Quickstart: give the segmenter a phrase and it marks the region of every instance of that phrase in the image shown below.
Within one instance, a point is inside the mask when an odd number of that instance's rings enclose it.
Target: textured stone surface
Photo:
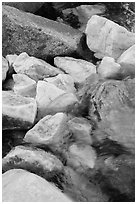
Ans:
[[[55,58],[54,59],[54,64],[58,67],[65,71],[66,73],[71,75],[75,82],[79,83],[83,83],[90,75],[96,73],[96,69],[95,65],[94,65],[91,63],[84,60],[72,58],[73,57],[57,57]]]
[[[87,44],[90,49],[95,52],[95,56],[100,59],[101,58],[102,58],[105,56],[109,56],[114,58],[115,59],[116,59],[126,50],[130,47],[135,44],[135,34],[128,31],[124,28],[125,27],[120,26],[112,21],[111,21],[106,18],[95,15],[91,17],[87,24],[86,31],[85,30],[87,37]]]
[[[38,113],[39,117],[44,117],[47,113],[48,111],[47,106],[52,102],[59,96],[65,93],[63,90],[58,88],[53,84],[43,81],[38,81],[37,86],[36,95],[36,99],[38,107]]]
[[[49,182],[48,182],[42,178],[32,173],[30,173],[24,170],[18,169],[14,170],[11,170],[4,173],[2,178],[3,182],[2,193],[2,201],[5,202],[56,202],[70,202],[73,201],[69,198],[59,190],[59,189]]]
[[[3,56],[2,58],[2,82],[5,81],[7,74],[8,68],[9,70],[8,62]]]
[[[89,123],[87,119],[81,117],[81,118],[76,117],[68,121],[69,128],[72,132],[73,133],[73,137],[74,137],[76,141],[82,141],[83,143],[91,145],[92,143],[92,138],[90,134],[91,134],[92,128],[91,124]]]
[[[27,53],[23,52],[25,53],[21,53],[16,59],[13,64],[14,69],[16,73],[25,74],[31,78],[37,81],[40,80],[44,79],[45,77],[54,76],[59,75],[57,74],[62,73],[61,70],[60,70],[55,67],[54,67],[47,63],[43,60],[36,58],[32,56],[30,57]]]
[[[68,132],[66,127],[67,123],[67,115],[63,113],[58,113],[54,115],[48,115],[46,116],[42,119],[31,129],[26,133],[24,140],[25,142],[29,142],[35,144],[43,144],[51,146],[57,145],[57,146],[61,144],[63,142],[63,138]]]
[[[7,171],[11,169],[24,169],[34,173],[45,178],[45,179],[49,179],[53,177],[59,173],[63,171],[63,165],[59,159],[57,157],[50,153],[45,151],[38,148],[29,147],[21,146],[17,146],[9,152],[2,160],[2,168],[3,172]]]
[[[54,114],[58,112],[60,112],[73,113],[75,110],[77,106],[78,108],[79,104],[77,97],[76,98],[75,94],[71,93],[65,93],[61,95],[56,98],[50,103],[49,104],[45,110],[44,110],[43,114],[45,115],[50,114]]]
[[[34,13],[45,3],[43,2],[4,2],[1,4],[6,5],[17,8],[17,9],[27,12]]]
[[[50,83],[52,83],[58,87],[59,88],[65,91],[66,92],[71,93],[76,92],[76,90],[74,86],[74,81],[72,77],[68,74],[59,74],[55,77],[45,78],[44,80]]]
[[[134,45],[128,49],[118,58],[117,62],[121,65],[122,69],[122,73],[124,76],[128,76],[135,77],[135,45]]]
[[[129,79],[131,80],[120,81],[114,80],[109,80],[104,82],[100,82],[95,85],[94,88],[91,86],[90,90],[88,90],[85,94],[83,102],[88,105],[89,110],[89,114],[92,120],[96,121],[97,124],[95,136],[96,137],[101,138],[98,140],[104,140],[103,135],[107,138],[108,138],[116,142],[129,150],[134,153],[134,151],[135,145],[134,147],[135,139],[135,131],[134,133],[135,127],[134,120],[135,104],[135,87],[134,80]],[[89,95],[90,101],[87,100]],[[110,151],[111,153],[111,149],[110,147]]]
[[[38,58],[45,59],[60,55],[72,55],[72,53],[77,53],[81,52],[81,47],[80,42],[82,35],[82,33],[70,27],[65,25],[45,18],[28,13],[26,13],[12,7],[7,6],[3,6],[2,13],[3,11],[3,25],[2,29],[3,33],[3,39],[2,43],[3,47],[3,56],[10,54],[15,54],[13,53],[19,54],[23,52],[27,52],[30,55]]]
[[[120,64],[116,63],[114,59],[115,58],[107,57],[103,57],[103,58],[98,68],[97,69],[98,74],[102,77],[104,78],[108,78],[115,79],[119,78],[121,74],[120,75],[121,71],[121,68]]]
[[[27,76],[28,75],[22,74],[13,74],[14,85],[13,89],[16,94],[21,95],[25,97],[35,97],[36,93],[36,82],[32,79]]]
[[[37,105],[35,100],[31,98],[28,98],[17,95],[10,91],[3,91],[2,94],[2,100],[3,104],[2,109],[2,115],[3,129],[16,129],[14,128],[26,129],[30,128],[34,123],[37,111]]]
[[[67,164],[71,166],[76,170],[79,172],[84,172],[85,174],[85,171],[89,169],[93,169],[95,165],[96,157],[97,157],[96,154],[95,150],[90,146],[89,145],[81,144],[82,143],[78,144],[75,143],[73,144],[69,147],[69,151],[68,155],[69,153],[67,160]]]

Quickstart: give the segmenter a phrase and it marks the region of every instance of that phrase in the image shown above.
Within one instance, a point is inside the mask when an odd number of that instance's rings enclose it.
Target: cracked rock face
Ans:
[[[118,59],[122,53],[130,47],[135,44],[135,37],[134,33],[130,32],[124,28],[125,27],[120,26],[112,21],[111,21],[106,18],[95,15],[91,17],[87,24],[86,30],[87,40],[88,47],[94,52],[95,52],[95,56],[100,59],[101,59],[105,56],[113,57],[114,59]]]

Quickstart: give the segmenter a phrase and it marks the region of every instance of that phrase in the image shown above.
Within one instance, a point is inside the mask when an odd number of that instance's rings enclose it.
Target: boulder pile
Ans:
[[[3,155],[2,164],[2,176],[3,184],[2,188],[3,202],[135,202],[135,197],[135,33],[104,15],[107,8],[105,4],[85,5],[86,3],[69,4],[55,2],[51,3],[15,2],[7,3],[2,5],[2,24],[3,28],[2,45],[2,146]],[[48,16],[48,9],[54,10],[56,19]],[[43,16],[43,11],[47,11],[47,16]]]

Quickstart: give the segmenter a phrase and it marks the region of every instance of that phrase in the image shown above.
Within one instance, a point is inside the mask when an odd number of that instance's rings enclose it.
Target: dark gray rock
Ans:
[[[12,7],[7,6],[3,6],[2,10],[3,14],[2,22],[3,26],[2,30],[3,32],[3,38],[2,42],[3,48],[3,56],[6,56],[8,54],[19,54],[22,52],[26,52],[30,55],[42,59],[51,58],[58,55],[71,55],[75,53],[81,53],[81,39],[83,35],[82,33],[70,27],[60,23],[32,14],[23,12],[19,10]]]
[[[39,8],[43,6],[42,5],[46,3],[42,2],[3,2],[2,5],[6,5],[17,8],[17,9],[27,12],[34,13],[39,9],[41,9]]]

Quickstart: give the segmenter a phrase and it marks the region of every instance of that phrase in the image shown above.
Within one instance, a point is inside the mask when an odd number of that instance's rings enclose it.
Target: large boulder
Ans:
[[[87,37],[87,44],[91,51],[95,52],[95,57],[99,58],[99,59],[104,57],[105,56],[114,57],[112,58],[116,59],[126,50],[130,47],[135,44],[135,34],[131,32],[130,32],[125,28],[121,26],[120,26],[112,21],[111,21],[106,18],[95,15],[91,17],[87,24],[86,31],[85,30]]]
[[[2,160],[2,168],[3,172],[5,172],[11,169],[24,169],[34,173],[45,178],[46,179],[50,179],[52,178],[59,173],[63,172],[63,165],[62,163],[57,157],[50,153],[45,151],[38,148],[21,146],[17,146],[9,152]]]
[[[21,95],[25,97],[35,97],[36,93],[36,81],[35,81],[27,76],[28,75],[22,74],[13,74],[12,77],[13,75],[14,85],[13,90],[16,94]]]
[[[17,129],[15,128],[24,129],[29,129],[34,123],[37,112],[37,105],[35,99],[31,98],[28,97],[28,98],[18,95],[17,96],[14,92],[8,91],[3,91],[2,94],[2,103],[3,101],[2,110],[2,115],[3,129]]]
[[[122,69],[122,74],[126,76],[136,77],[135,76],[135,45],[134,45],[128,49],[118,58],[117,62],[121,65]]]
[[[135,148],[134,143],[135,145],[135,120],[134,116],[135,112],[135,102],[134,104],[135,96],[135,83],[133,79],[127,79],[129,80],[122,81],[110,80],[103,82],[98,82],[94,87],[90,86],[90,88],[85,94],[85,96],[83,96],[82,103],[84,103],[88,105],[87,109],[88,109],[91,120],[95,121],[96,125],[92,134],[95,135],[95,138],[100,141],[104,140],[104,138],[108,138],[116,142],[127,149],[127,150],[132,152],[134,153]],[[90,98],[88,102],[88,97]]]
[[[5,202],[56,202],[72,202],[72,200],[64,194],[54,185],[42,178],[32,173],[20,169],[16,169],[14,170],[10,170],[3,174],[2,179],[3,179],[2,184],[3,184],[2,189],[2,201]]]
[[[32,56],[30,57],[27,53],[23,52],[25,53],[21,53],[16,59],[13,64],[13,67],[16,73],[25,74],[31,78],[36,81],[44,79],[45,77],[49,77],[58,75],[59,74],[63,72],[57,68],[52,66],[46,62],[40,59],[38,59]]]
[[[57,67],[61,68],[64,72],[68,74],[73,78],[75,83],[84,83],[87,78],[92,74],[95,74],[96,72],[96,67],[95,65],[91,63],[81,59],[77,59],[70,57],[55,57],[54,59],[54,63]]]
[[[58,113],[54,115],[48,115],[46,116],[42,119],[31,129],[27,132],[24,138],[24,141],[29,143],[38,144],[49,145],[49,147],[59,146],[64,142],[64,138],[66,137],[68,133],[67,126],[67,115],[63,113]]]
[[[8,6],[3,6],[2,10],[3,14],[3,29],[2,27],[3,35],[3,43],[2,41],[3,49],[3,56],[6,56],[8,54],[19,54],[26,51],[30,55],[42,59],[50,59],[55,56],[62,55],[71,55],[75,53],[81,53],[81,39],[83,35],[82,33],[70,27],[60,23],[32,14],[23,12],[15,8]]]
[[[7,74],[7,73],[9,69],[8,61],[3,57],[2,58],[2,82],[5,81]]]

